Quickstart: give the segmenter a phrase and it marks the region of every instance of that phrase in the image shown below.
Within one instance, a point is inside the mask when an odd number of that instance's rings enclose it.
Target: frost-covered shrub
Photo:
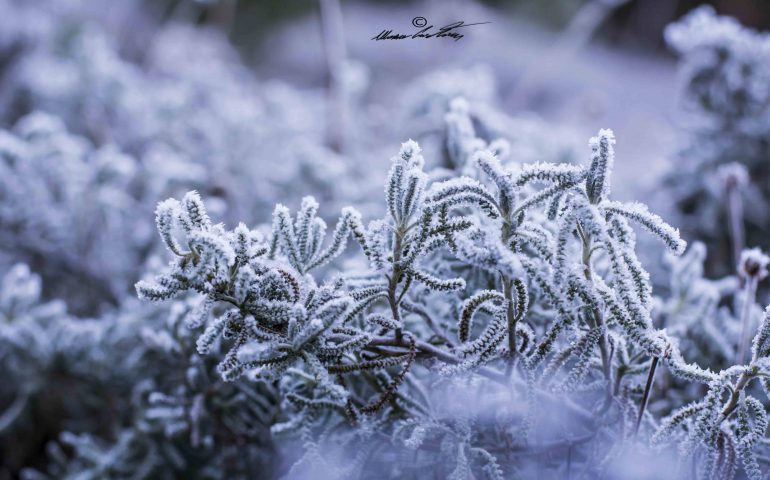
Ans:
[[[88,14],[88,1],[0,0],[0,11],[11,13],[11,27],[0,31],[0,115],[7,129],[0,132],[0,272],[0,365],[0,478],[518,478],[759,478],[769,470],[764,399],[769,388],[768,314],[758,305],[769,259],[759,250],[743,250],[742,206],[751,219],[760,172],[749,161],[762,134],[762,83],[736,64],[759,62],[761,37],[730,43],[746,31],[703,12],[671,30],[670,38],[693,64],[686,93],[708,123],[685,154],[699,157],[711,180],[678,181],[680,188],[710,189],[727,199],[737,276],[714,280],[704,277],[705,247],[696,241],[688,250],[676,231],[642,204],[615,202],[610,190],[615,138],[610,130],[598,132],[583,163],[564,134],[526,116],[501,113],[490,69],[434,71],[397,91],[401,103],[362,107],[367,75],[352,75],[346,150],[339,154],[326,145],[326,92],[261,81],[241,62],[220,31],[181,23],[139,22],[141,30],[115,32],[106,13]],[[638,256],[635,229],[646,229],[667,248],[668,275],[655,290]],[[391,160],[384,191],[371,183],[393,138],[412,136]],[[738,110],[743,82],[751,86],[753,99]],[[125,296],[140,275],[136,288],[143,301]],[[704,53],[727,48],[727,60]],[[699,22],[722,25],[701,34]],[[153,208],[161,243],[151,230]],[[164,246],[169,266],[157,265]]]
[[[666,40],[681,56],[682,101],[688,114],[686,145],[667,180],[682,215],[682,228],[709,244],[712,270],[719,275],[733,272],[740,250],[747,245],[759,245],[768,248],[767,233],[770,168],[767,163],[770,141],[770,88],[770,41],[766,34],[742,27],[735,19],[716,15],[712,7],[701,7],[666,29]]]
[[[680,339],[679,347],[684,356],[691,361],[703,365],[709,365],[716,369],[725,368],[731,364],[736,354],[740,327],[740,323],[733,312],[740,311],[741,300],[739,296],[738,279],[734,277],[727,277],[717,280],[711,280],[704,277],[704,266],[706,251],[704,243],[694,242],[681,257],[665,256],[669,285],[665,296],[657,297],[654,310],[655,324],[665,328],[670,335]]]
[[[104,178],[99,171],[63,173],[55,180],[56,188],[76,195],[76,201],[60,202],[53,194],[34,186],[59,169],[48,167],[55,160],[41,154],[21,170],[14,164],[6,181],[15,191],[3,205],[23,227],[4,231],[12,248],[8,261],[24,260],[45,276],[46,295],[63,297],[77,311],[96,312],[104,302],[117,306],[152,251],[146,219],[157,199],[196,188],[210,199],[209,206],[230,221],[262,222],[276,200],[298,190],[311,193],[331,209],[339,208],[342,200],[355,202],[365,214],[381,212],[368,202],[378,188],[365,173],[381,161],[375,156],[394,129],[392,117],[401,113],[389,111],[379,119],[352,103],[351,148],[344,156],[325,146],[325,95],[319,91],[301,91],[279,82],[261,82],[245,67],[220,31],[176,23],[154,25],[146,37],[140,59],[125,53],[127,39],[109,30],[109,14],[98,18],[80,0],[61,3],[36,1],[38,24],[8,31],[9,42],[24,45],[3,76],[2,118],[20,125],[8,133],[17,138],[20,127],[45,112],[56,126],[83,145],[79,160],[66,160],[92,170],[94,161],[114,151],[121,178]],[[464,125],[471,121],[471,134],[492,141],[506,132],[516,160],[567,158],[569,150],[533,121],[502,116],[493,106],[495,89],[489,70],[475,69],[469,75],[445,71],[416,81],[403,96],[406,103],[433,103],[431,120],[415,118],[415,124],[431,125],[441,148],[452,148],[446,138],[467,135]],[[20,1],[4,7],[19,20],[33,13]],[[448,151],[440,163],[453,169],[461,169],[459,153]],[[460,93],[471,99],[471,104],[458,100],[449,112],[450,101]],[[83,281],[92,287],[85,291],[61,278]],[[54,142],[49,135],[39,142]]]
[[[25,478],[146,478],[212,477],[245,478],[269,474],[276,461],[268,428],[277,404],[272,387],[243,382],[224,382],[215,369],[217,362],[196,353],[195,338],[184,325],[185,319],[199,315],[201,306],[189,301],[158,308],[126,300],[121,310],[94,320],[69,316],[62,302],[41,303],[41,281],[20,263],[6,273],[0,285],[0,365],[7,387],[0,392],[0,449],[3,478],[24,467],[37,467],[23,470]]]
[[[269,477],[274,467],[275,455],[268,428],[275,410],[274,392],[267,386],[243,382],[224,382],[215,370],[216,363],[197,354],[193,337],[184,325],[185,317],[196,315],[201,306],[180,302],[153,313],[133,306],[111,323],[125,322],[130,314],[141,320],[132,335],[124,334],[124,340],[132,343],[132,356],[140,361],[145,373],[141,378],[131,377],[122,418],[108,419],[110,428],[107,432],[81,428],[62,431],[58,441],[48,445],[49,462],[44,473],[25,470],[27,478],[220,478],[252,478],[260,475]],[[113,390],[112,383],[105,383],[103,387]],[[96,350],[101,345],[93,344],[88,347]],[[106,353],[111,360],[117,360],[115,355]]]
[[[278,82],[258,82],[219,32],[171,23],[154,31],[140,64],[120,53],[117,36],[108,34],[104,22],[94,21],[77,1],[58,4],[44,1],[37,3],[39,25],[8,32],[9,44],[24,44],[3,75],[2,118],[17,125],[2,133],[1,223],[8,264],[22,259],[46,277],[46,296],[63,296],[76,311],[96,312],[104,303],[117,305],[135,281],[152,249],[147,219],[157,198],[196,188],[219,200],[218,204],[233,217],[256,221],[280,197],[298,187],[308,190],[332,204],[339,196],[355,199],[367,190],[365,181],[339,182],[341,178],[356,177],[357,167],[324,145],[323,126],[311,119],[323,117],[323,96],[314,92],[301,92]],[[11,1],[9,15],[26,18],[28,7]]]
[[[71,31],[64,26],[49,40],[41,43],[21,60],[13,73],[12,97],[25,98],[29,106],[62,117],[71,129],[90,138],[95,144],[114,143],[147,166],[177,175],[190,188],[204,189],[223,198],[234,214],[264,210],[278,196],[302,182],[325,198],[333,198],[332,181],[335,175],[345,175],[343,159],[323,149],[323,126],[311,120],[323,117],[323,96],[295,90],[279,83],[260,83],[240,61],[221,33],[185,25],[169,24],[156,31],[141,66],[122,58],[112,37],[98,27],[88,24]]]
[[[58,118],[36,112],[21,119],[12,131],[0,131],[0,240],[4,246],[3,255],[17,261],[23,259],[44,275],[54,289],[53,296],[64,295],[75,308],[93,308],[105,303],[116,304],[141,269],[144,257],[151,246],[151,231],[136,221],[135,216],[141,209],[140,185],[136,184],[137,170],[141,168],[134,159],[109,145],[97,149],[86,139],[69,133]]]
[[[241,377],[278,386],[281,400],[273,435],[297,434],[305,447],[288,475],[336,478],[384,475],[416,477],[431,472],[454,478],[532,474],[537,470],[563,476],[572,468],[612,477],[632,452],[636,433],[659,440],[679,439],[679,425],[685,426],[678,456],[641,451],[635,460],[656,454],[673,469],[689,472],[692,457],[731,473],[740,458],[747,475],[757,476],[755,448],[762,448],[764,408],[757,399],[743,393],[750,381],[765,375],[764,322],[754,339],[751,362],[716,373],[685,361],[675,339],[653,326],[653,298],[648,275],[636,257],[633,223],[657,236],[674,255],[686,250],[678,232],[638,203],[624,204],[610,199],[610,175],[614,161],[612,132],[603,129],[591,142],[590,165],[504,163],[478,138],[468,175],[430,182],[419,146],[410,140],[393,159],[385,187],[386,215],[365,225],[357,210],[345,208],[331,234],[317,215],[319,204],[306,197],[295,216],[282,204],[275,208],[272,232],[266,236],[241,224],[231,231],[211,221],[197,193],[159,203],[155,216],[160,236],[174,258],[165,272],[136,286],[141,298],[158,301],[197,291],[205,307],[187,326],[199,331],[198,348],[202,355],[218,344],[226,351],[217,368],[226,381]],[[645,408],[658,362],[679,380],[708,385],[709,392],[660,423]],[[341,253],[350,235],[360,247],[365,263],[330,276],[311,273]],[[573,457],[573,463],[547,463],[545,453]],[[712,471],[699,460],[696,473],[703,476]],[[564,416],[547,414],[555,408]]]
[[[17,264],[4,274],[0,287],[0,369],[3,373],[4,387],[0,392],[0,449],[4,476],[38,459],[41,447],[61,430],[67,428],[79,431],[106,431],[113,422],[122,418],[122,398],[130,392],[129,385],[136,369],[141,368],[131,339],[136,325],[70,317],[62,301],[41,302],[41,280],[25,265]]]

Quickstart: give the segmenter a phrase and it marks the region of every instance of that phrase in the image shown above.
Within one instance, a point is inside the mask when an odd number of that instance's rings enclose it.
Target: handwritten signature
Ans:
[[[453,38],[456,42],[465,36],[457,30],[474,25],[481,25],[491,23],[491,22],[466,23],[463,21],[458,21],[439,28],[435,30],[433,25],[428,25],[426,18],[417,16],[412,19],[412,25],[420,30],[412,34],[394,33],[392,29],[385,29],[370,39],[375,41],[386,40],[396,40],[426,38]]]

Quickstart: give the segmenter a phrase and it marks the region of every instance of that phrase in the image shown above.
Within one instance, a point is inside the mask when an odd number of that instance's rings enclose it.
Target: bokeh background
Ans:
[[[0,478],[62,478],[66,473],[92,471],[92,478],[108,478],[121,468],[161,478],[154,468],[181,457],[177,478],[240,463],[261,466],[265,478],[276,468],[265,432],[256,427],[244,433],[225,426],[211,432],[212,438],[249,438],[249,452],[209,446],[206,456],[188,446],[160,446],[175,428],[192,428],[155,410],[146,392],[172,386],[193,367],[207,372],[212,366],[190,354],[190,339],[169,324],[182,307],[150,307],[136,303],[133,283],[166,262],[152,219],[156,202],[195,189],[201,193],[215,218],[232,226],[241,220],[252,226],[268,223],[275,202],[296,208],[302,196],[312,194],[322,203],[321,214],[332,220],[345,204],[354,204],[368,216],[379,214],[383,177],[402,140],[419,140],[430,166],[452,167],[446,131],[452,99],[465,97],[478,135],[510,140],[512,161],[588,161],[587,140],[601,128],[613,128],[618,144],[613,196],[643,201],[684,232],[685,239],[705,241],[706,273],[713,277],[734,274],[738,237],[742,246],[767,246],[767,151],[769,147],[766,38],[729,23],[692,36],[693,42],[666,41],[667,26],[706,3],[748,27],[761,30],[770,26],[770,4],[762,0],[684,1],[662,0],[525,0],[521,1],[167,0],[0,0],[0,275]],[[416,15],[437,26],[456,21],[491,23],[466,28],[462,39],[371,40],[384,29],[410,33]],[[668,287],[660,250],[641,236],[641,255],[664,292]],[[223,419],[244,397],[237,387],[222,388]],[[718,145],[701,152],[700,136],[725,131]],[[726,227],[736,216],[735,199],[742,204],[739,233]],[[709,64],[731,69],[721,83]],[[733,173],[716,167],[731,162],[749,170]],[[254,416],[270,417],[270,401]],[[731,198],[735,183],[748,186]],[[749,49],[741,34],[755,41]]]

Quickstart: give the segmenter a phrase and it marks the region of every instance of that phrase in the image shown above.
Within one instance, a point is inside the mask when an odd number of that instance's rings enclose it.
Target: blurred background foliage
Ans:
[[[62,478],[101,456],[123,459],[165,443],[163,428],[144,416],[157,413],[149,402],[150,392],[161,392],[192,404],[197,391],[177,392],[180,372],[207,375],[211,367],[195,353],[177,318],[192,306],[137,307],[132,283],[164,262],[151,221],[157,201],[197,188],[206,199],[213,216],[232,226],[239,220],[257,226],[266,222],[275,202],[294,202],[311,192],[323,203],[323,214],[332,216],[350,202],[372,216],[393,146],[411,137],[419,141],[433,167],[447,163],[446,111],[454,96],[466,96],[475,132],[486,140],[503,137],[510,141],[512,162],[579,161],[587,156],[586,140],[602,127],[612,127],[619,140],[615,198],[641,200],[684,231],[684,238],[707,242],[687,255],[688,265],[661,262],[661,251],[640,235],[641,255],[656,281],[656,292],[680,294],[665,302],[660,327],[688,304],[687,318],[701,319],[700,299],[687,289],[705,283],[712,291],[709,308],[725,310],[733,300],[736,283],[705,279],[736,273],[722,187],[715,169],[731,159],[721,144],[702,153],[686,147],[701,144],[685,120],[687,112],[718,121],[731,112],[698,110],[699,89],[691,89],[664,37],[664,27],[704,3],[752,28],[770,27],[770,3],[761,0],[685,1],[657,0],[460,1],[448,0],[368,2],[342,0],[337,26],[323,34],[321,6],[337,0],[130,0],[69,8],[76,0],[0,0],[0,7],[22,11],[0,34],[0,257],[0,278],[7,278],[0,303],[0,368],[10,387],[0,389],[0,478],[14,478],[24,465],[46,469],[52,456],[64,461],[60,469],[48,468],[52,478]],[[225,457],[239,473],[238,459],[253,459],[252,468],[273,452],[262,429],[211,428],[212,438],[241,441],[225,452],[205,446],[189,455],[213,468]],[[371,37],[386,28],[411,30],[411,18],[420,14],[434,23],[491,21],[490,25],[471,27],[462,41],[371,42]],[[767,185],[766,163],[767,123],[761,111],[754,130],[723,137],[725,144],[753,147],[744,160],[757,185]],[[746,191],[747,246],[770,246],[764,213],[768,191]],[[208,418],[219,422],[243,412],[231,407],[253,392],[226,388],[213,379]],[[334,81],[345,83],[349,144],[333,138]],[[709,338],[693,342],[691,357],[717,367],[729,363]],[[722,66],[703,82],[720,94]],[[66,456],[52,447],[66,430],[85,436],[66,436]],[[154,456],[149,467],[164,471],[171,453]],[[724,312],[710,330],[721,333],[732,320]],[[268,424],[273,404],[268,401],[255,424]],[[676,203],[681,199],[708,207],[693,213]],[[92,478],[106,478],[97,464]],[[184,453],[190,446],[176,437]],[[694,168],[679,168],[686,159]]]

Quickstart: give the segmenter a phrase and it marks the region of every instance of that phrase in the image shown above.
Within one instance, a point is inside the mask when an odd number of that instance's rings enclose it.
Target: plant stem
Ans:
[[[741,375],[733,388],[729,399],[722,412],[722,420],[728,417],[735,409],[737,407],[741,392],[749,382],[752,379],[758,374],[759,370],[755,363],[757,361],[756,354],[758,352],[754,352],[751,359],[751,367],[747,368]]]
[[[654,379],[654,377],[659,360],[658,357],[653,357],[652,360],[649,371],[645,388],[641,402],[637,419],[635,426],[634,433],[634,439],[637,435],[643,416],[645,410],[648,403],[650,393]]]
[[[612,395],[612,384],[611,361],[608,349],[608,344],[604,320],[599,309],[593,306],[592,310],[595,326],[599,327],[602,329],[599,341],[599,345],[602,363],[602,367],[606,382],[605,393],[607,401]],[[577,229],[582,241],[583,250],[582,255],[584,275],[587,281],[593,283],[591,263],[591,238],[585,234],[578,223]]]
[[[555,402],[568,409],[573,416],[589,424],[596,424],[596,418],[567,397],[558,397],[543,391],[537,392],[546,399]],[[462,363],[462,359],[453,354],[424,341],[415,339],[415,346],[419,354],[428,357],[432,357],[450,364]],[[409,344],[405,339],[398,341],[392,337],[376,336],[371,338],[368,347],[390,347],[409,348]],[[509,385],[511,379],[488,367],[481,367],[473,371],[479,375],[489,379],[501,385]],[[328,337],[329,341],[344,342],[350,340],[351,336],[344,334],[333,334]],[[515,382],[524,389],[523,380],[513,378]],[[403,351],[399,354],[407,353]]]
[[[403,236],[402,229],[398,228],[395,234],[395,240],[393,250],[393,266],[391,274],[389,278],[388,291],[388,301],[394,321],[400,326],[396,330],[396,339],[401,343],[403,336],[399,306],[399,297],[397,294],[397,286],[400,281],[401,271],[399,264],[401,257],[401,253]]]
[[[622,379],[626,372],[628,368],[626,365],[620,365],[617,370],[614,380],[613,395],[617,395],[619,392]]]
[[[439,327],[429,314],[421,307],[408,301],[399,301],[399,307],[403,307],[407,311],[413,313],[421,317],[434,334],[435,337],[451,348],[455,347],[454,343],[446,337],[447,336]]]
[[[738,265],[740,260],[740,256],[745,244],[743,224],[743,206],[740,192],[737,185],[730,185],[727,189],[729,228],[730,239],[733,253],[733,265]]]
[[[749,382],[756,374],[756,367],[752,367],[751,369],[747,369],[744,373],[742,373],[733,389],[729,399],[722,412],[722,420],[726,419],[735,409],[738,405],[740,394]]]
[[[513,286],[513,282],[505,276],[503,282],[504,296],[507,301],[507,307],[506,312],[508,331],[508,346],[511,354],[507,368],[506,373],[508,376],[512,373],[514,364],[516,359],[517,350],[516,333],[515,335],[516,323],[516,316],[514,310],[514,303],[512,291]]]
[[[513,371],[516,359],[517,352],[516,331],[516,325],[517,321],[516,314],[514,310],[513,287],[513,280],[503,275],[502,278],[503,293],[507,303],[506,314],[508,333],[508,345],[510,353],[510,358],[506,370],[506,375],[510,376]],[[501,235],[501,240],[504,245],[508,245],[512,234],[510,220],[503,223]]]
[[[757,284],[757,280],[755,276],[749,276],[746,280],[745,284],[741,317],[741,331],[739,343],[739,350],[737,360],[737,364],[745,364],[748,339],[748,333],[751,314],[751,308],[755,301]]]

